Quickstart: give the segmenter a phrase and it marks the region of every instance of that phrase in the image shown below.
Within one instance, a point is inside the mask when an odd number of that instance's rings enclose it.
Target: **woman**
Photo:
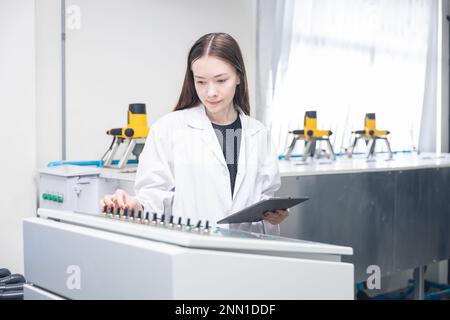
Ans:
[[[193,223],[209,221],[210,225],[227,216],[261,200],[273,197],[274,193],[280,186],[277,157],[268,132],[260,122],[249,117],[250,111],[246,73],[240,48],[237,43],[230,35],[222,33],[211,33],[200,38],[193,46],[189,52],[185,77],[180,97],[174,111],[164,116],[153,125],[140,158],[135,184],[136,197],[131,197],[122,190],[117,190],[114,195],[107,195],[101,202],[102,207],[138,210],[174,217],[175,223],[180,217],[184,223],[189,219]],[[264,231],[271,234],[279,234],[279,225],[288,215],[288,211],[265,212],[264,226],[260,223],[233,225],[233,227],[255,232]]]

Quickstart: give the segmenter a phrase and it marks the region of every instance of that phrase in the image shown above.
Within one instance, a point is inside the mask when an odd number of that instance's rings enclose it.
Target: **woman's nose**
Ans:
[[[208,93],[207,91],[208,97],[213,97],[217,96],[217,91],[214,85],[215,84],[209,84],[208,87]]]

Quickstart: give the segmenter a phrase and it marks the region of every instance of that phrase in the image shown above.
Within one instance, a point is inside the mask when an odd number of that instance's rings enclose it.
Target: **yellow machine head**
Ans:
[[[101,158],[104,163],[104,167],[113,167],[114,156],[122,143],[129,143],[123,155],[118,162],[117,168],[122,169],[128,164],[128,160],[131,155],[132,154],[136,156],[136,160],[138,161],[150,129],[147,124],[146,105],[141,103],[137,104],[130,104],[129,107],[127,117],[127,127],[108,130],[106,134],[113,136],[113,140],[110,146]]]
[[[376,127],[376,118],[375,113],[367,113],[365,117],[364,126],[364,130],[358,131],[355,133],[363,135],[367,138],[384,137],[390,134],[390,132],[386,130],[378,130]]]
[[[308,111],[305,113],[304,120],[304,129],[302,130],[297,130],[289,132],[291,133],[298,136],[303,137],[307,140],[314,138],[326,138],[332,135],[332,131],[328,130],[318,130],[317,127],[317,112],[315,111]]]
[[[112,129],[107,131],[107,134],[118,138],[127,139],[131,139],[146,138],[148,134],[150,129],[147,124],[146,108],[145,104],[130,104],[129,107],[127,119],[127,127],[123,128],[118,128]]]

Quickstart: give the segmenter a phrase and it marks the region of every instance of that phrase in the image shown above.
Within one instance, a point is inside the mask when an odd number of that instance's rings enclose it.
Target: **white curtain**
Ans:
[[[279,154],[284,153],[292,137],[287,134],[289,130],[302,128],[305,111],[317,111],[319,129],[333,130],[331,140],[336,152],[342,152],[351,145],[352,131],[363,129],[365,113],[376,113],[378,128],[391,131],[390,139],[393,150],[399,151],[416,149],[419,143],[422,109],[434,108],[433,102],[424,95],[432,93],[434,84],[425,82],[435,71],[429,58],[435,43],[434,25],[437,20],[437,0],[284,0],[285,6],[293,10],[286,12],[288,23],[276,29],[281,35],[286,34],[290,36],[279,48],[278,70],[260,60],[260,65],[266,65],[266,70],[260,69],[261,74],[269,74],[273,88],[264,88],[260,92],[265,110],[263,120],[271,129],[273,139],[279,147]],[[260,27],[273,23],[262,19],[264,7],[260,5]],[[272,70],[277,70],[275,78]]]

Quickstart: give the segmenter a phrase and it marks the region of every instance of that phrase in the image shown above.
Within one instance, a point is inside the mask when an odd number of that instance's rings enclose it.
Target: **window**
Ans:
[[[292,36],[289,45],[288,62],[284,70],[278,72],[271,104],[268,113],[272,135],[279,148],[279,153],[283,154],[292,138],[287,131],[303,128],[303,117],[306,111],[313,110],[317,111],[319,129],[333,130],[331,141],[336,152],[342,152],[352,144],[352,131],[363,129],[365,113],[376,113],[378,128],[391,131],[390,140],[393,151],[413,150],[418,146],[421,116],[424,100],[428,56],[433,36],[431,25],[433,4],[428,0],[300,0],[293,3]],[[379,144],[378,151],[383,150],[385,144]],[[358,150],[365,151],[361,143]]]

